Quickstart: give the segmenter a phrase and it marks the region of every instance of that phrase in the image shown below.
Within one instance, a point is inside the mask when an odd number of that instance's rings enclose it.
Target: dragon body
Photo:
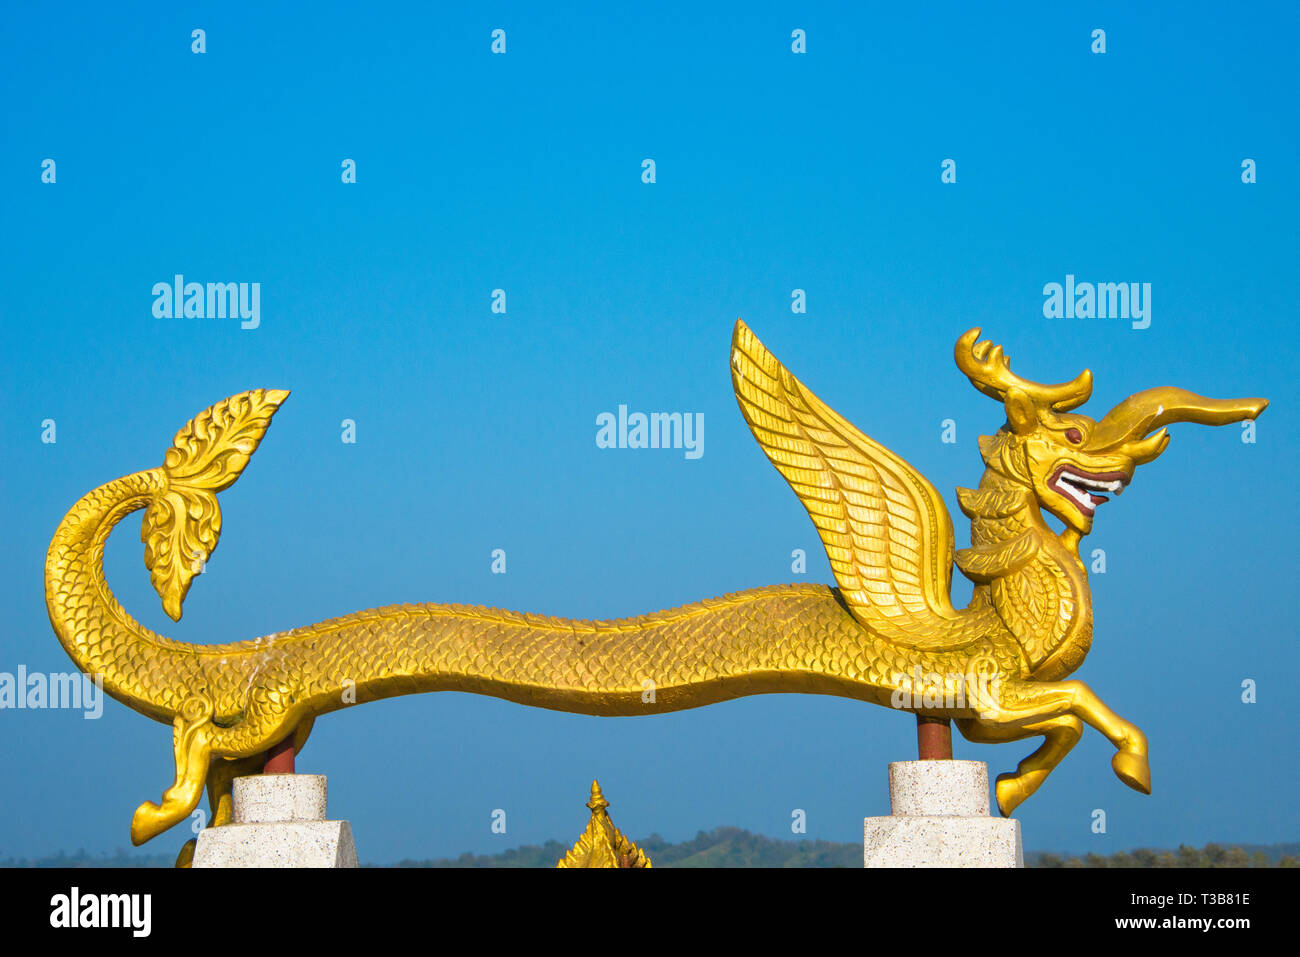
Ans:
[[[1006,403],[1007,426],[979,442],[986,469],[977,489],[958,489],[959,505],[971,521],[971,547],[955,552],[951,520],[939,494],[920,474],[823,404],[738,321],[732,347],[732,378],[741,411],[762,447],[808,509],[826,548],[839,587],[805,584],[767,586],[628,619],[592,622],[445,603],[397,605],[364,611],[264,638],[210,646],[178,642],[152,632],[127,615],[106,584],[101,560],[109,533],[125,516],[142,509],[146,564],[168,615],[177,620],[190,584],[217,543],[222,522],[215,494],[238,479],[287,392],[259,389],[232,397],[200,414],[178,433],[161,466],[109,482],[77,501],[54,534],[46,562],[46,598],[53,629],[79,669],[102,677],[105,691],[134,710],[173,726],[176,778],[159,803],[141,804],[131,824],[138,845],[190,814],[207,784],[216,826],[229,822],[232,777],[258,770],[264,754],[288,738],[301,748],[316,716],[363,702],[404,694],[450,690],[490,695],[528,705],[595,715],[640,715],[699,707],[751,694],[789,692],[830,694],[952,719],[970,741],[999,742],[1041,735],[1041,747],[996,783],[998,806],[1007,814],[1038,787],[1090,723],[1116,744],[1114,770],[1130,787],[1150,791],[1146,738],[1079,682],[1063,680],[1080,665],[1092,641],[1091,601],[1078,547],[1104,490],[1121,491],[1136,466],[1157,456],[1169,439],[1161,426],[1177,420],[1218,424],[1258,416],[1265,400],[1215,401],[1167,387],[1132,396],[1099,422],[1065,412],[1089,396],[1091,373],[1055,387],[1014,377],[1000,350],[969,332],[957,342],[957,362],[978,389]],[[953,564],[976,584],[968,607],[955,610],[949,597]],[[1062,519],[1064,532],[1050,529],[1044,510]]]

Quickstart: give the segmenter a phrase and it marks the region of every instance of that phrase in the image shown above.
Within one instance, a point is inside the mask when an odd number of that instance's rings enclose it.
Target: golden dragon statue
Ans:
[[[1014,375],[1002,350],[971,329],[955,343],[956,364],[978,390],[1004,404],[1006,424],[978,442],[986,468],[977,488],[956,490],[960,508],[971,519],[971,547],[955,551],[952,522],[939,492],[901,457],[869,438],[820,400],[737,320],[730,360],[735,396],[755,438],[807,509],[825,546],[838,587],[803,583],[762,587],[632,618],[606,621],[576,620],[453,604],[404,604],[367,610],[267,637],[212,646],[180,643],[141,626],[119,604],[106,583],[101,559],[111,529],[141,508],[145,562],[167,615],[178,621],[188,588],[217,543],[222,519],[215,495],[238,479],[288,392],[258,389],[233,396],[201,413],[179,431],[161,466],[111,481],[81,498],[59,524],[47,553],[45,587],[49,617],[61,643],[80,669],[103,678],[104,690],[130,708],[173,726],[175,778],[158,803],[142,803],[130,823],[136,845],[187,818],[208,786],[212,826],[230,822],[232,778],[260,771],[265,753],[290,741],[300,749],[317,716],[372,699],[440,690],[480,693],[528,705],[594,715],[638,715],[693,708],[758,693],[816,693],[842,696],[954,721],[966,739],[987,744],[1041,736],[1041,745],[994,785],[999,809],[1008,815],[1041,785],[1090,724],[1116,746],[1112,769],[1126,785],[1149,794],[1148,745],[1142,730],[1113,712],[1085,683],[1064,679],[1080,666],[1092,642],[1092,617],[1087,573],[1077,551],[1098,507],[1165,449],[1169,423],[1225,424],[1257,417],[1268,403],[1262,399],[1214,400],[1168,386],[1129,396],[1098,421],[1072,411],[1091,396],[1091,372],[1059,385],[1042,385]],[[953,564],[974,583],[971,603],[958,611],[949,597]],[[1043,513],[1064,524],[1055,532]]]

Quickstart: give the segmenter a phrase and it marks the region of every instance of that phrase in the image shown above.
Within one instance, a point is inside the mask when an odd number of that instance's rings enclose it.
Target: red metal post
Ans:
[[[952,760],[952,737],[950,720],[946,718],[928,717],[918,714],[917,720],[918,751],[920,760]]]
[[[284,740],[267,751],[263,770],[263,774],[295,774],[295,751],[292,734]]]

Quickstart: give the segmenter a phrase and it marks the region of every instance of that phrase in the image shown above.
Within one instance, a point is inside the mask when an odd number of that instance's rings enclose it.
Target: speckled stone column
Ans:
[[[348,821],[326,821],[326,779],[323,775],[268,774],[236,778],[233,783],[234,822],[224,826],[205,829],[198,835],[192,867],[304,867],[337,868],[358,866],[355,845]]]
[[[1023,867],[1023,856],[1019,823],[1016,819],[991,817],[987,770],[985,762],[949,760],[926,760],[890,763],[889,771],[892,816],[866,818],[864,829],[864,863],[866,867]]]

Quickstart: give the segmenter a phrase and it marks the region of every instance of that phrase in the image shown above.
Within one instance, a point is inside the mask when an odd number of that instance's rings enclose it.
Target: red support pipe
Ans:
[[[920,760],[953,760],[951,726],[949,718],[929,717],[917,714],[918,751]]]
[[[263,770],[263,774],[295,774],[295,751],[292,734],[284,740],[267,751]]]

